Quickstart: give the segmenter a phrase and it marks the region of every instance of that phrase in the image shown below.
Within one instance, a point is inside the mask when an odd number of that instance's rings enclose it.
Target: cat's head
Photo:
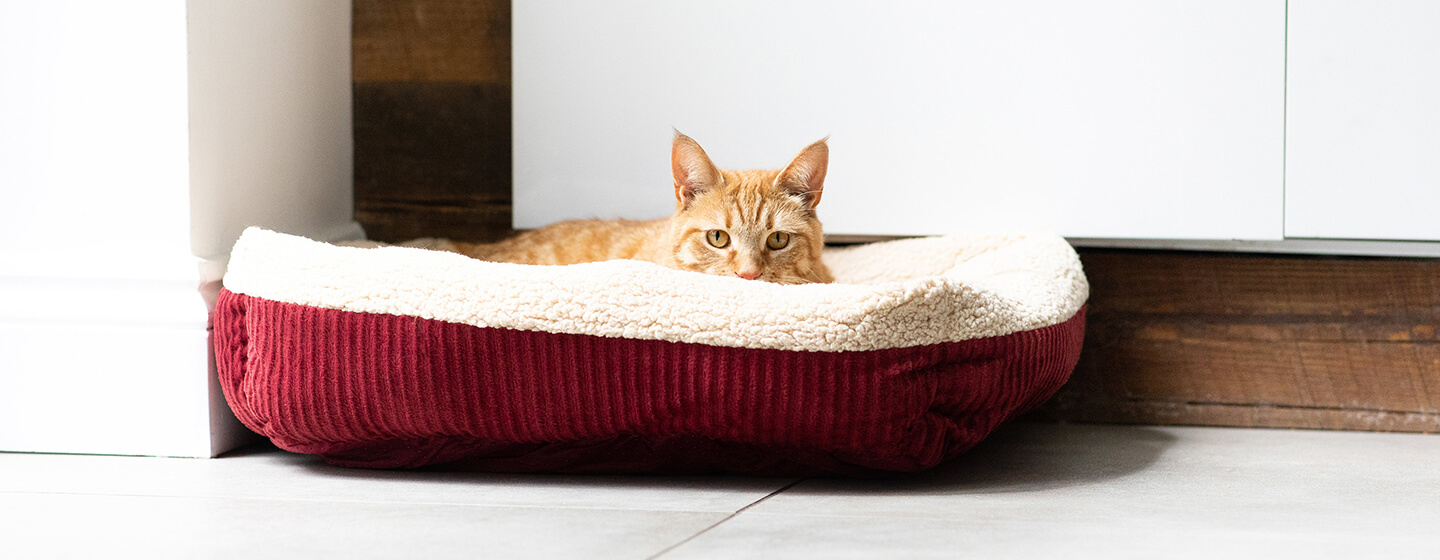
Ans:
[[[717,168],[698,143],[677,131],[672,146],[672,166],[677,207],[671,222],[672,257],[680,269],[786,284],[833,281],[833,277],[822,261],[823,232],[815,211],[822,193],[828,162],[828,147],[824,139],[809,145],[782,170],[729,171]]]

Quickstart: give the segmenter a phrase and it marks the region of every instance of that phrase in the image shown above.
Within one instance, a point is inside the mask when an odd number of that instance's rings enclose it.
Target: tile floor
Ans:
[[[1440,436],[1240,429],[1018,424],[1007,427],[969,454],[931,473],[891,480],[779,479],[732,477],[567,476],[347,470],[269,448],[251,448],[214,460],[0,454],[0,558],[623,558],[627,559],[766,558],[1440,558]]]

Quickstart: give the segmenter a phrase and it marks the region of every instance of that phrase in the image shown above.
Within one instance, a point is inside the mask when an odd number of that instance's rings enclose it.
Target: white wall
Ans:
[[[178,270],[193,272],[196,260],[189,256],[189,231],[185,4],[182,0],[135,2],[17,0],[0,3],[0,132],[0,270],[0,277],[88,277],[102,271],[109,278],[171,278]]]
[[[197,292],[200,261],[190,251],[186,68],[186,14],[184,2],[21,1],[0,3],[0,243],[0,450],[209,455],[209,403],[195,397],[206,395],[205,304]]]
[[[1432,0],[1391,0],[1360,2],[1337,0],[1297,0],[1290,2],[1288,83],[1286,235],[1292,237],[1422,240],[1440,240],[1440,100],[1440,3]]]
[[[209,258],[223,258],[245,227],[255,225],[318,239],[355,239],[363,235],[353,217],[353,166],[350,2],[342,0],[189,0],[191,200],[191,243],[194,254]]]
[[[214,297],[231,242],[246,225],[261,225],[318,238],[358,237],[360,230],[351,219],[351,175],[349,1],[164,0],[118,3],[104,0],[8,0],[0,3],[0,450],[155,455],[210,456],[230,448],[245,435],[221,400],[208,352],[206,296]]]
[[[851,1],[822,0],[656,2],[633,0],[593,3],[534,0],[513,5],[515,226],[524,228],[575,217],[660,217],[674,208],[667,156],[672,125],[700,141],[720,167],[779,167],[811,140],[831,134],[831,166],[820,214],[831,234],[928,234],[1041,228],[1079,237],[1219,238],[1278,239],[1283,235],[1283,134],[1285,2],[1278,0],[1174,2],[1028,0],[1015,2]]]

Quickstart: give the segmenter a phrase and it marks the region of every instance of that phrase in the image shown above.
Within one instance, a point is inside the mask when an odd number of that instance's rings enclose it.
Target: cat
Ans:
[[[676,207],[671,217],[647,221],[615,220],[575,220],[556,223],[495,243],[478,244],[428,239],[416,240],[402,244],[456,252],[481,260],[542,265],[564,265],[618,259],[632,259],[656,263],[669,268],[783,284],[833,283],[833,275],[820,258],[825,239],[815,209],[821,198],[828,162],[828,142],[824,138],[805,147],[783,170],[719,170],[696,141],[677,131],[673,137],[671,159]]]

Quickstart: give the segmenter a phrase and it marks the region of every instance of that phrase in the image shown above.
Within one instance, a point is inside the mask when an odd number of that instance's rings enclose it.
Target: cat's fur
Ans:
[[[715,166],[698,143],[677,131],[672,144],[672,164],[676,209],[671,217],[648,221],[610,220],[576,220],[557,223],[493,244],[476,244],[423,240],[406,244],[458,252],[483,260],[529,264],[562,265],[617,259],[633,259],[657,263],[671,268],[787,284],[834,281],[821,259],[823,232],[814,210],[820,199],[828,163],[828,144],[822,139],[805,148],[782,170],[723,171]],[[766,246],[777,233],[789,238],[780,248]]]

